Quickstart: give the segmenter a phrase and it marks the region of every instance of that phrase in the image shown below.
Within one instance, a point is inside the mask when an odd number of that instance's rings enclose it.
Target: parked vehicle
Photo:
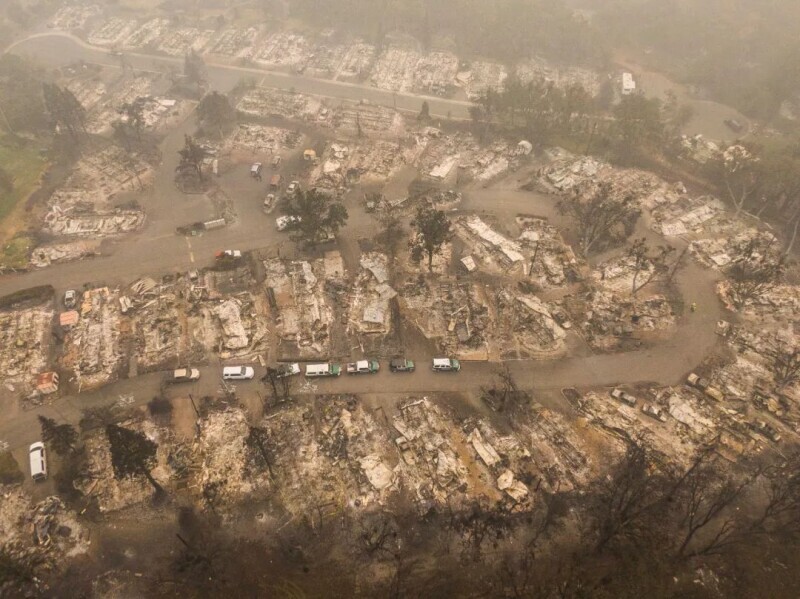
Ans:
[[[77,292],[71,289],[66,291],[64,296],[63,303],[65,308],[70,309],[74,308],[77,303]]]
[[[346,370],[347,374],[373,374],[378,372],[380,368],[379,362],[376,360],[360,360],[360,361],[346,364]]]
[[[327,377],[340,376],[341,372],[341,366],[337,364],[327,363],[323,363],[319,364],[310,364],[306,365],[305,377]]]
[[[763,435],[769,439],[774,442],[778,442],[781,440],[781,436],[777,429],[768,423],[762,420],[757,420],[751,425],[755,431]]]
[[[690,373],[687,378],[687,383],[691,386],[695,387],[701,390],[704,390],[708,388],[710,384],[708,380],[703,378],[699,376],[694,373]]]
[[[253,379],[255,373],[253,368],[248,366],[229,366],[223,368],[223,372],[222,376],[223,380],[248,380]]]
[[[282,178],[280,174],[276,174],[271,177],[270,182],[270,188],[273,190],[278,190],[281,184],[282,180]]]
[[[723,123],[736,133],[740,133],[744,130],[744,126],[738,120],[734,119],[725,119]]]
[[[200,376],[200,371],[195,368],[184,367],[179,369],[174,370],[169,380],[170,383],[174,383],[191,382],[199,380]]]
[[[266,197],[263,203],[263,209],[265,213],[271,213],[274,209],[277,203],[277,195],[270,193]]]
[[[662,422],[666,422],[667,418],[662,409],[652,404],[647,403],[642,406],[642,412],[647,415]]]
[[[229,258],[238,259],[242,257],[242,252],[239,250],[234,250],[228,249],[230,250],[226,250],[217,252],[216,257],[219,261],[219,259]]]
[[[282,364],[278,365],[275,369],[277,373],[276,377],[281,378],[297,375],[301,373],[301,368],[299,363],[290,363],[288,364]]]
[[[294,194],[300,190],[300,185],[299,181],[295,181],[297,180],[291,182],[286,191],[289,195],[293,195]]]
[[[434,358],[432,361],[432,370],[439,372],[455,372],[459,371],[461,367],[459,361],[455,359],[447,358]]]
[[[36,442],[29,446],[29,460],[31,476],[35,482],[44,481],[47,477],[47,463],[45,447],[42,442]]]
[[[390,370],[393,372],[415,372],[415,364],[412,360],[404,358],[395,358],[390,361]]]
[[[611,391],[610,395],[614,398],[619,400],[625,403],[630,406],[635,406],[637,402],[637,398],[626,392],[620,389],[616,388]]]
[[[284,231],[289,228],[292,224],[301,222],[301,217],[297,216],[286,215],[276,218],[276,226],[278,231]]]
[[[261,174],[263,165],[259,161],[251,165],[250,173],[252,177],[259,179],[261,178]]]
[[[568,330],[572,328],[572,324],[568,316],[564,310],[560,308],[556,307],[551,313],[553,317],[556,321],[563,329]]]
[[[275,155],[277,156],[274,156],[271,163],[273,168],[278,168],[280,165],[282,161],[282,157],[279,155]]]

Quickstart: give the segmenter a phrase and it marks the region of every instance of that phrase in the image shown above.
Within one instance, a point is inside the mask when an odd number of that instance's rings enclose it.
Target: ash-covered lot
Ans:
[[[782,230],[752,198],[767,194],[751,145],[684,136],[678,107],[665,102],[629,122],[630,80],[629,66],[561,62],[532,53],[510,60],[464,51],[458,34],[382,30],[379,35],[262,16],[255,6],[204,7],[179,14],[168,5],[140,11],[80,3],[60,7],[46,22],[53,36],[75,36],[98,61],[69,60],[40,82],[48,118],[49,170],[14,225],[23,260],[0,277],[0,562],[18,565],[6,588],[25,596],[195,596],[251,594],[255,596],[632,596],[622,577],[640,594],[726,596],[732,571],[759,551],[790,571],[794,562],[778,548],[795,540],[800,361],[795,330],[800,297],[791,223]],[[657,114],[665,153],[641,155],[642,121]],[[669,583],[670,592],[647,585],[633,569]]]

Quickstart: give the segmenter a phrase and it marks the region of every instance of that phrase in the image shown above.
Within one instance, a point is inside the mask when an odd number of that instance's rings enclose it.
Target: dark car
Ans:
[[[405,358],[395,358],[390,361],[390,372],[414,372],[415,368],[415,365],[413,361]]]

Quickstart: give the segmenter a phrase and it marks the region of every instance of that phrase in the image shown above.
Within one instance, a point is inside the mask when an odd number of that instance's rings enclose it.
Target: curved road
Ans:
[[[211,262],[214,251],[229,246],[245,250],[280,247],[283,239],[260,211],[261,189],[247,175],[247,165],[240,165],[220,181],[234,201],[240,218],[235,225],[191,239],[176,235],[173,227],[213,216],[213,208],[200,196],[185,196],[176,191],[171,181],[184,131],[191,131],[191,118],[165,138],[161,148],[164,159],[150,191],[140,200],[150,219],[144,231],[109,244],[111,255],[54,266],[24,274],[0,276],[0,295],[41,284],[51,284],[59,290],[89,282],[102,282],[112,285],[128,283],[143,275],[155,276],[206,266]],[[715,292],[715,274],[691,262],[675,279],[687,304],[694,301],[699,309],[682,315],[673,337],[652,347],[633,352],[543,361],[515,361],[508,364],[521,389],[546,390],[572,386],[604,386],[648,382],[669,385],[681,383],[687,373],[704,359],[717,343],[715,327],[723,312]],[[447,392],[478,389],[491,379],[496,365],[485,363],[465,363],[459,374],[433,374],[427,367],[428,356],[414,356],[421,367],[414,374],[393,374],[383,371],[373,376],[342,377],[334,380],[317,380],[309,393],[345,392],[365,394]],[[60,399],[52,405],[28,412],[14,411],[9,401],[1,401],[0,439],[15,448],[30,442],[38,435],[37,414],[41,413],[76,423],[85,407],[107,404],[119,395],[133,394],[137,403],[147,402],[158,390],[163,374],[155,373],[117,382],[98,391]],[[488,210],[513,218],[516,214],[549,213],[552,201],[531,193],[512,190],[496,189],[467,192],[463,206],[476,210]],[[110,58],[106,51],[94,49],[65,34],[49,33],[18,42],[11,48],[60,57],[62,63],[82,58]],[[297,80],[312,86],[329,86],[362,97],[367,90],[360,87],[272,73],[266,75],[298,89]],[[215,392],[218,386],[219,366],[208,366],[199,383],[174,389],[173,394],[188,391],[201,395]],[[241,67],[213,66],[214,71],[228,73],[232,85]],[[262,388],[256,381],[242,384],[243,393],[253,395]],[[369,92],[386,96],[388,92],[367,88]],[[135,55],[142,61],[154,58]],[[157,58],[172,63],[177,59]],[[69,55],[77,49],[81,56]],[[340,236],[348,237],[348,228]],[[321,93],[318,87],[309,92]]]
[[[435,116],[468,119],[471,102],[447,99],[440,97],[389,91],[361,84],[314,78],[272,70],[232,65],[206,60],[210,88],[226,93],[244,78],[255,78],[263,86],[312,94],[324,97],[355,101],[366,100],[372,103],[393,107],[418,114],[424,101],[428,102],[431,114]],[[119,68],[120,58],[111,55],[110,50],[93,46],[70,33],[54,31],[34,34],[11,44],[5,51],[32,56],[44,64],[56,67],[82,60],[87,63]],[[135,70],[148,71],[159,70],[163,72],[170,68],[182,68],[184,58],[129,52],[125,52],[124,57]]]

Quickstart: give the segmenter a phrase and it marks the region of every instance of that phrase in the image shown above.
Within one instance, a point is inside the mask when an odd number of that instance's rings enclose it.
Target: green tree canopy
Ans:
[[[116,478],[120,479],[142,477],[146,478],[158,493],[163,493],[163,489],[152,476],[151,471],[156,466],[156,454],[158,445],[146,437],[141,433],[121,427],[115,424],[108,424],[105,429],[110,448],[113,471]]]
[[[298,191],[291,200],[286,212],[292,221],[288,228],[292,233],[292,238],[308,247],[313,247],[324,241],[331,235],[335,235],[348,220],[348,213],[345,207],[339,202],[331,199],[317,190],[313,189],[306,191]]]
[[[452,238],[451,223],[444,212],[427,206],[421,206],[417,211],[414,219],[411,224],[414,230],[410,244],[412,260],[418,263],[426,256],[429,271],[432,270],[433,257],[442,251],[442,247]]]
[[[59,455],[65,455],[73,451],[78,439],[78,434],[75,428],[68,423],[59,424],[54,420],[41,415],[38,416],[41,428],[43,441],[47,444]]]

